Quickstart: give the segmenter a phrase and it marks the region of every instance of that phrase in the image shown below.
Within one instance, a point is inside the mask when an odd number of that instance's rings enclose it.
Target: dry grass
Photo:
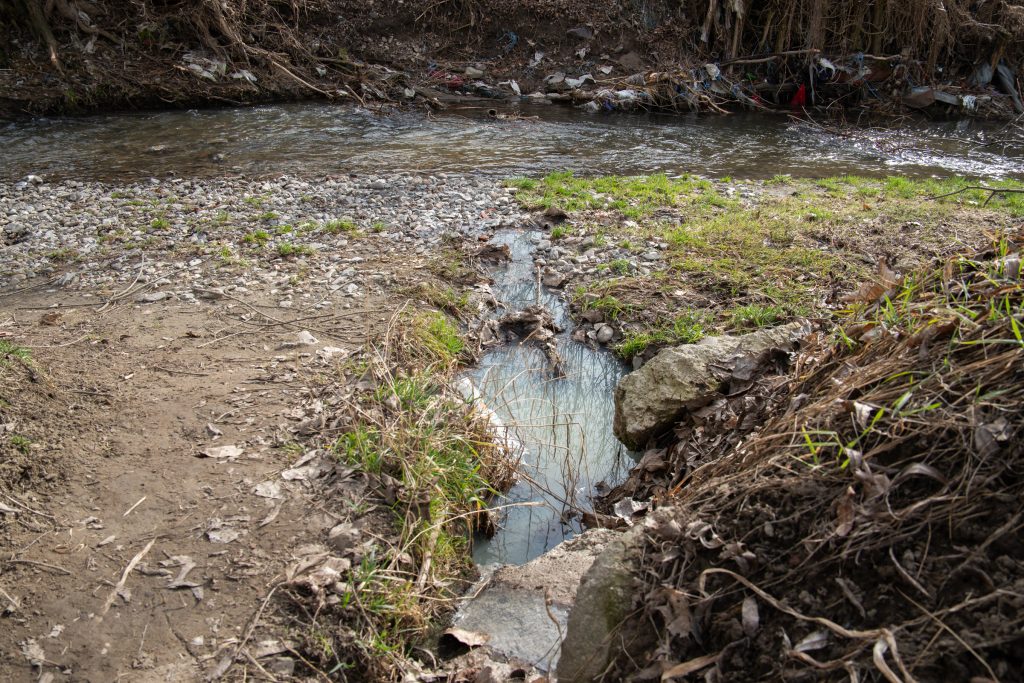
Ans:
[[[776,415],[739,447],[695,470],[683,470],[662,502],[671,508],[650,521],[646,538],[646,591],[638,598],[639,618],[623,631],[661,643],[636,655],[657,674],[682,662],[697,661],[726,681],[741,673],[743,680],[1012,680],[1022,669],[1020,638],[1024,600],[1024,478],[1024,421],[1020,407],[1024,402],[1024,289],[1019,274],[1021,233],[972,258],[957,258],[899,281],[885,273],[852,297],[852,319],[833,337],[820,339],[798,366],[792,385],[778,390]],[[680,443],[668,457],[678,464],[687,461],[692,443]]]
[[[403,309],[395,316],[382,342],[340,366],[336,377],[317,392],[326,407],[325,427],[311,438],[311,444],[333,454],[338,469],[324,496],[343,512],[342,533],[354,539],[332,567],[342,571],[326,590],[305,576],[286,586],[283,592],[294,608],[288,611],[303,640],[302,654],[309,669],[351,680],[398,680],[409,670],[414,647],[445,614],[450,613],[472,574],[470,551],[472,534],[488,520],[486,509],[491,496],[511,484],[516,464],[494,434],[486,417],[452,387],[464,346],[456,328],[443,314],[430,312],[413,314]]]

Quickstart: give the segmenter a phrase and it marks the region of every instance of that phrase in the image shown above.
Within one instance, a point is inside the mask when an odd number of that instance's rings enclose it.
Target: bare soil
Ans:
[[[5,627],[0,630],[0,679],[31,681],[47,671],[63,680],[113,681],[197,680],[246,636],[267,594],[298,546],[316,539],[337,520],[295,482],[285,482],[278,499],[261,497],[253,491],[296,461],[296,451],[281,447],[292,442],[293,418],[309,369],[324,366],[312,347],[279,348],[296,337],[294,330],[270,328],[217,340],[226,323],[219,305],[194,306],[165,301],[149,305],[124,305],[99,313],[92,307],[50,309],[68,303],[61,293],[39,293],[0,300],[0,318],[17,321],[2,330],[30,349],[33,359],[0,367],[4,440],[3,484],[0,494],[2,514],[0,572]],[[389,314],[384,299],[366,298],[360,308],[363,323],[322,340],[343,349],[356,349]],[[245,451],[235,460],[200,456],[206,448],[237,445]],[[169,588],[184,563],[196,565],[183,579],[193,587]],[[8,444],[11,433],[30,440],[23,454]],[[228,676],[245,678],[252,665],[242,664]],[[219,531],[232,541],[218,544],[206,533]]]

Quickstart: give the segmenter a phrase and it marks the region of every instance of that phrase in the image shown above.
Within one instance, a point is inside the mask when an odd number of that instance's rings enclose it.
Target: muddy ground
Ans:
[[[27,451],[4,463],[4,501],[18,511],[5,519],[3,584],[5,604],[3,678],[23,681],[48,671],[75,680],[193,680],[245,636],[257,610],[298,546],[320,536],[338,517],[295,485],[266,498],[253,491],[262,483],[279,481],[279,472],[295,464],[296,452],[285,449],[311,366],[324,363],[310,346],[279,348],[296,334],[280,328],[215,340],[227,322],[218,306],[197,307],[174,301],[147,305],[127,304],[98,313],[93,306],[65,308],[69,298],[58,290],[4,298],[4,332],[32,351],[31,372],[12,366],[4,368],[5,432],[29,439]],[[364,327],[331,333],[329,343],[350,351],[366,340]],[[385,300],[373,299],[358,310],[372,326],[387,320]],[[202,457],[202,452],[236,445],[243,450],[237,458]],[[184,565],[195,567],[180,579],[188,587],[169,587]],[[144,550],[132,572],[126,568]]]
[[[7,210],[5,290],[0,295],[0,414],[3,425],[0,508],[3,549],[0,570],[4,617],[0,674],[5,680],[195,680],[223,670],[238,652],[247,652],[225,675],[241,680],[267,669],[280,677],[299,667],[315,677],[317,664],[304,665],[315,619],[273,590],[323,562],[328,531],[342,522],[371,519],[360,531],[386,545],[392,537],[387,503],[352,472],[316,455],[340,430],[328,421],[333,390],[347,381],[341,368],[371,344],[381,344],[400,311],[455,306],[455,289],[435,275],[448,231],[474,231],[519,219],[506,190],[456,178],[401,178],[382,179],[212,183],[106,185],[77,183],[7,186],[2,197]],[[330,498],[321,491],[323,476],[333,481]]]

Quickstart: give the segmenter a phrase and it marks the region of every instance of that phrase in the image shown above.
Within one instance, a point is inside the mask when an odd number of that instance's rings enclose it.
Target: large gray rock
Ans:
[[[735,337],[727,336],[706,338],[699,343],[664,349],[643,367],[623,378],[615,389],[614,434],[628,447],[635,450],[643,449],[651,438],[671,427],[685,411],[699,409],[714,400],[722,383],[722,372],[731,368],[739,358],[755,357],[775,349],[792,350],[809,331],[807,323],[791,323],[786,325]]]
[[[453,622],[453,627],[462,631],[482,636],[486,643],[482,650],[489,657],[527,662],[542,671],[550,671],[558,661],[559,647],[570,608],[575,600],[580,579],[618,534],[605,529],[592,529],[573,539],[563,543],[523,566],[502,566],[485,582],[486,587],[461,607]]]
[[[569,615],[566,632],[557,664],[557,680],[561,683],[588,683],[598,679],[609,663],[620,651],[617,631],[626,619],[639,585],[637,573],[640,532],[639,526],[619,536],[608,544],[584,576],[576,592],[576,601]]]

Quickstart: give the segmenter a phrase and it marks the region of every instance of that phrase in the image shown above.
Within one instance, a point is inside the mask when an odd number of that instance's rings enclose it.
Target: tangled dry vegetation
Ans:
[[[36,91],[35,110],[58,107],[70,110],[114,104],[228,102],[305,97],[392,101],[410,98],[406,89],[438,62],[457,68],[480,60],[526,83],[543,77],[532,60],[536,50],[546,51],[549,68],[593,69],[596,54],[637,53],[631,73],[654,67],[630,82],[618,73],[599,84],[610,92],[623,87],[643,93],[646,108],[715,110],[727,102],[757,107],[764,101],[788,102],[798,84],[809,80],[831,88],[822,98],[856,101],[863,94],[889,99],[909,86],[966,79],[980,61],[1019,67],[1024,43],[1024,5],[1006,0],[977,3],[964,0],[894,2],[884,1],[773,0],[769,2],[698,0],[611,3],[587,0],[309,0],[291,3],[184,0],[169,3],[103,0],[1,0],[0,19],[10,40],[0,43],[0,68],[10,67]],[[581,56],[566,30],[581,30],[591,48]],[[33,94],[16,94],[11,99],[24,109]],[[358,58],[380,62],[400,71],[369,67]],[[701,73],[706,62],[715,68]]]
[[[281,616],[301,639],[301,656],[308,672],[345,680],[395,680],[424,668],[417,663],[416,647],[425,646],[429,630],[451,611],[473,575],[469,551],[475,531],[487,529],[487,503],[494,492],[510,485],[516,464],[495,439],[486,413],[451,387],[464,346],[455,327],[443,314],[402,311],[396,316],[384,340],[374,348],[347,360],[309,399],[324,406],[317,422],[303,429],[318,451],[329,453],[337,464],[320,497],[340,521],[330,532],[326,549],[296,566],[293,579],[280,586],[285,607]]]
[[[1021,445],[1024,434],[1024,289],[1019,268],[1024,232],[996,240],[991,250],[899,278],[887,272],[851,297],[852,319],[834,336],[812,343],[790,386],[778,388],[776,416],[727,456],[691,470],[661,498],[669,506],[650,519],[644,532],[643,591],[637,595],[635,616],[625,625],[626,653],[608,679],[685,680],[688,673],[709,680],[769,680],[1020,681],[1024,603],[1024,450]]]

